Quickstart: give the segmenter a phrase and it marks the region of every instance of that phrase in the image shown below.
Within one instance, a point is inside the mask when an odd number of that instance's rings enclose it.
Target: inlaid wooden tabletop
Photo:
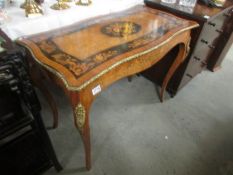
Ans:
[[[63,81],[68,89],[73,90],[80,90],[100,76],[106,73],[112,68],[116,67],[123,63],[149,52],[159,47],[181,32],[188,30],[197,26],[195,22],[184,20],[161,11],[142,6],[138,6],[129,10],[109,16],[105,16],[83,22],[77,23],[71,26],[27,37],[20,38],[18,42],[26,47],[30,50],[37,62],[60,77]]]

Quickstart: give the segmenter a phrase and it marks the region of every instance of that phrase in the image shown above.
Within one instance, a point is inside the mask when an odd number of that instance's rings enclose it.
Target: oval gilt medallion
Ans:
[[[101,28],[101,32],[107,35],[114,37],[123,37],[137,33],[141,30],[141,26],[140,25],[133,22],[125,21],[121,21],[117,22],[114,22],[104,26]]]

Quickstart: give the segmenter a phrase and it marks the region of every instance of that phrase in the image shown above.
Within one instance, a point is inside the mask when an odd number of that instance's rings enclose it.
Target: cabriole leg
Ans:
[[[160,101],[163,102],[164,93],[167,87],[167,85],[169,81],[179,66],[183,61],[185,59],[186,53],[186,48],[185,44],[180,44],[179,47],[179,52],[171,67],[169,69],[163,81],[161,90],[160,95]]]
[[[73,102],[72,102],[74,118],[75,125],[78,130],[80,134],[84,145],[85,153],[86,165],[86,169],[89,170],[91,169],[91,148],[90,135],[89,116],[89,111],[90,105],[88,105],[92,103],[86,101],[86,99],[84,100],[79,99],[81,98],[75,97],[77,98],[73,98]]]

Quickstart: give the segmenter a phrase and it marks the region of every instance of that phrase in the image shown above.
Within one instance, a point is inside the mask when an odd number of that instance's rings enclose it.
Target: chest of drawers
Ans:
[[[167,90],[173,95],[175,95],[177,91],[186,85],[187,83],[204,69],[207,68],[212,71],[213,71],[219,68],[224,57],[224,53],[229,49],[233,39],[229,39],[232,32],[233,20],[232,12],[233,6],[233,0],[226,0],[226,2],[222,8],[207,7],[207,6],[199,2],[196,5],[194,9],[186,9],[183,7],[181,8],[177,3],[172,5],[168,5],[163,3],[159,0],[145,0],[145,4],[151,7],[160,9],[176,15],[183,18],[187,19],[194,20],[199,23],[200,27],[192,31],[192,39],[190,45],[190,51],[188,56],[186,60],[180,67],[175,74],[169,83]],[[156,83],[160,84],[163,73],[171,63],[169,62],[170,58],[166,59],[163,59],[163,62],[144,72],[143,75]],[[167,57],[172,57],[171,55],[167,55]]]

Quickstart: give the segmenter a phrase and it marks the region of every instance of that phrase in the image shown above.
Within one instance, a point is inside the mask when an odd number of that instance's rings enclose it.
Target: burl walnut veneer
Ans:
[[[86,161],[86,168],[91,169],[91,148],[90,141],[89,112],[92,102],[99,93],[108,86],[120,79],[142,71],[150,67],[160,60],[170,50],[178,45],[179,49],[178,55],[167,73],[163,82],[160,98],[162,100],[164,91],[171,77],[176,69],[184,60],[189,48],[190,34],[191,29],[199,26],[196,22],[185,20],[171,15],[161,11],[142,6],[138,6],[131,9],[113,14],[84,21],[75,24],[67,27],[19,39],[18,43],[26,47],[31,53],[35,61],[51,78],[55,82],[62,87],[70,100],[73,109],[75,125],[80,132],[85,149]]]

